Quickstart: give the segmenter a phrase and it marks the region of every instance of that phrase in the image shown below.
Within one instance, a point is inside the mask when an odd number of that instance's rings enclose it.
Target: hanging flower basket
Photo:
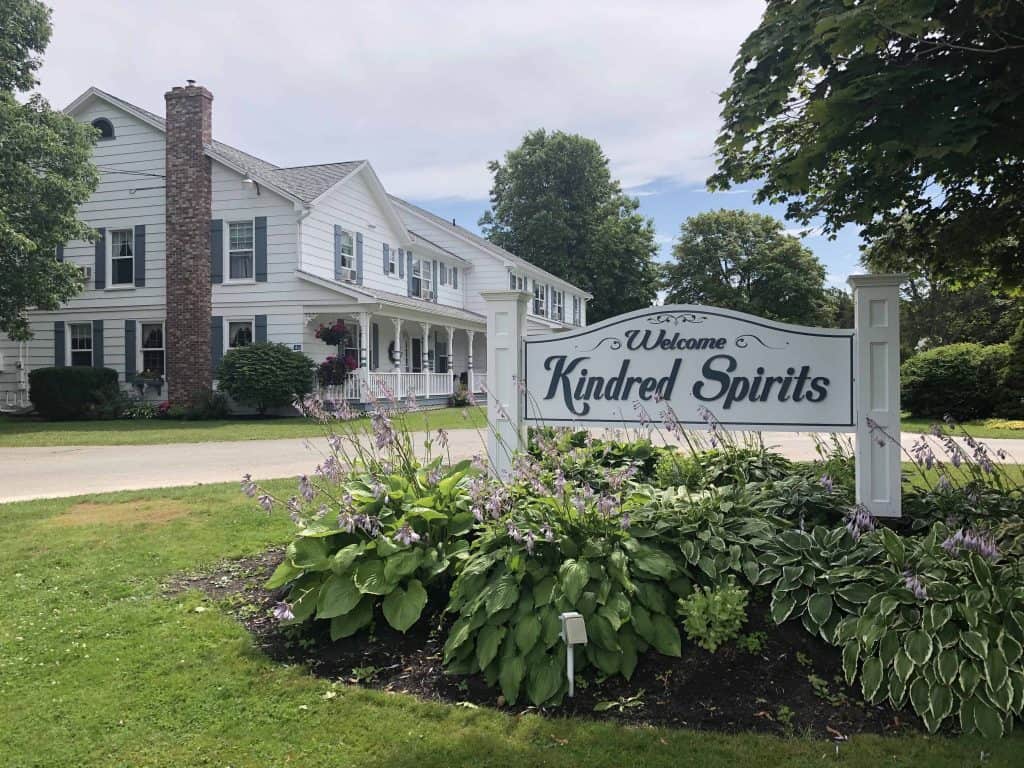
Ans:
[[[329,346],[337,346],[345,340],[348,332],[345,324],[340,318],[332,324],[320,324],[315,333],[316,337]]]

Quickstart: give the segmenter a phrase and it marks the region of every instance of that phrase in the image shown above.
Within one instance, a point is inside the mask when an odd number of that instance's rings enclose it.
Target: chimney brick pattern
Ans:
[[[210,234],[212,211],[211,163],[203,148],[212,142],[212,94],[205,88],[191,84],[185,87],[175,87],[165,94],[166,114],[166,363],[169,401],[176,405],[188,405],[197,393],[212,387],[210,337],[211,314]]]

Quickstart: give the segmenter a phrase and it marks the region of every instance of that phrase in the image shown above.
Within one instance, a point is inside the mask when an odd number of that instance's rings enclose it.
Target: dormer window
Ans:
[[[110,120],[106,118],[101,117],[92,121],[91,125],[99,131],[99,140],[107,140],[115,138],[114,128]]]

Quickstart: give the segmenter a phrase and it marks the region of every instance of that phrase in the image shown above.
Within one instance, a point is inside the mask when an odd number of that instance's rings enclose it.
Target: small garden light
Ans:
[[[579,612],[563,612],[559,617],[562,623],[561,637],[566,644],[566,666],[568,682],[568,697],[574,697],[574,657],[573,646],[580,644],[587,644],[588,641],[584,617]]]

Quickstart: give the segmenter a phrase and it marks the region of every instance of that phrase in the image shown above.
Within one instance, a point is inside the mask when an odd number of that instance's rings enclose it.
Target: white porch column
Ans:
[[[430,331],[431,327],[430,323],[424,322],[421,325],[422,334],[421,351],[422,360],[421,365],[421,369],[423,373],[431,372],[430,362],[429,347]]]
[[[488,447],[492,469],[499,477],[508,478],[512,471],[512,458],[515,451],[526,446],[522,420],[524,401],[519,389],[522,372],[522,344],[526,329],[526,313],[529,294],[523,291],[485,291],[480,293],[485,302],[487,321],[488,418],[492,427],[488,437]]]
[[[366,402],[369,388],[369,361],[370,331],[371,315],[365,312],[359,313],[360,335],[360,341],[359,360],[360,370],[359,374],[360,378],[360,382],[359,397],[361,402]]]
[[[877,517],[898,517],[901,513],[901,444],[899,367],[900,361],[899,287],[904,277],[900,275],[861,275],[849,277],[855,308],[855,338],[854,361],[856,412],[857,416],[855,456],[856,500]]]
[[[394,362],[394,370],[397,372],[401,372],[401,356],[402,352],[401,335],[401,331],[402,319],[395,317],[397,318],[393,318],[395,351]]]
[[[454,373],[453,369],[454,351],[454,326],[446,326],[447,334],[447,372],[450,378],[452,377]]]
[[[471,330],[465,330],[468,338],[467,361],[467,368],[469,383],[472,392],[473,354],[473,348],[475,331]]]

